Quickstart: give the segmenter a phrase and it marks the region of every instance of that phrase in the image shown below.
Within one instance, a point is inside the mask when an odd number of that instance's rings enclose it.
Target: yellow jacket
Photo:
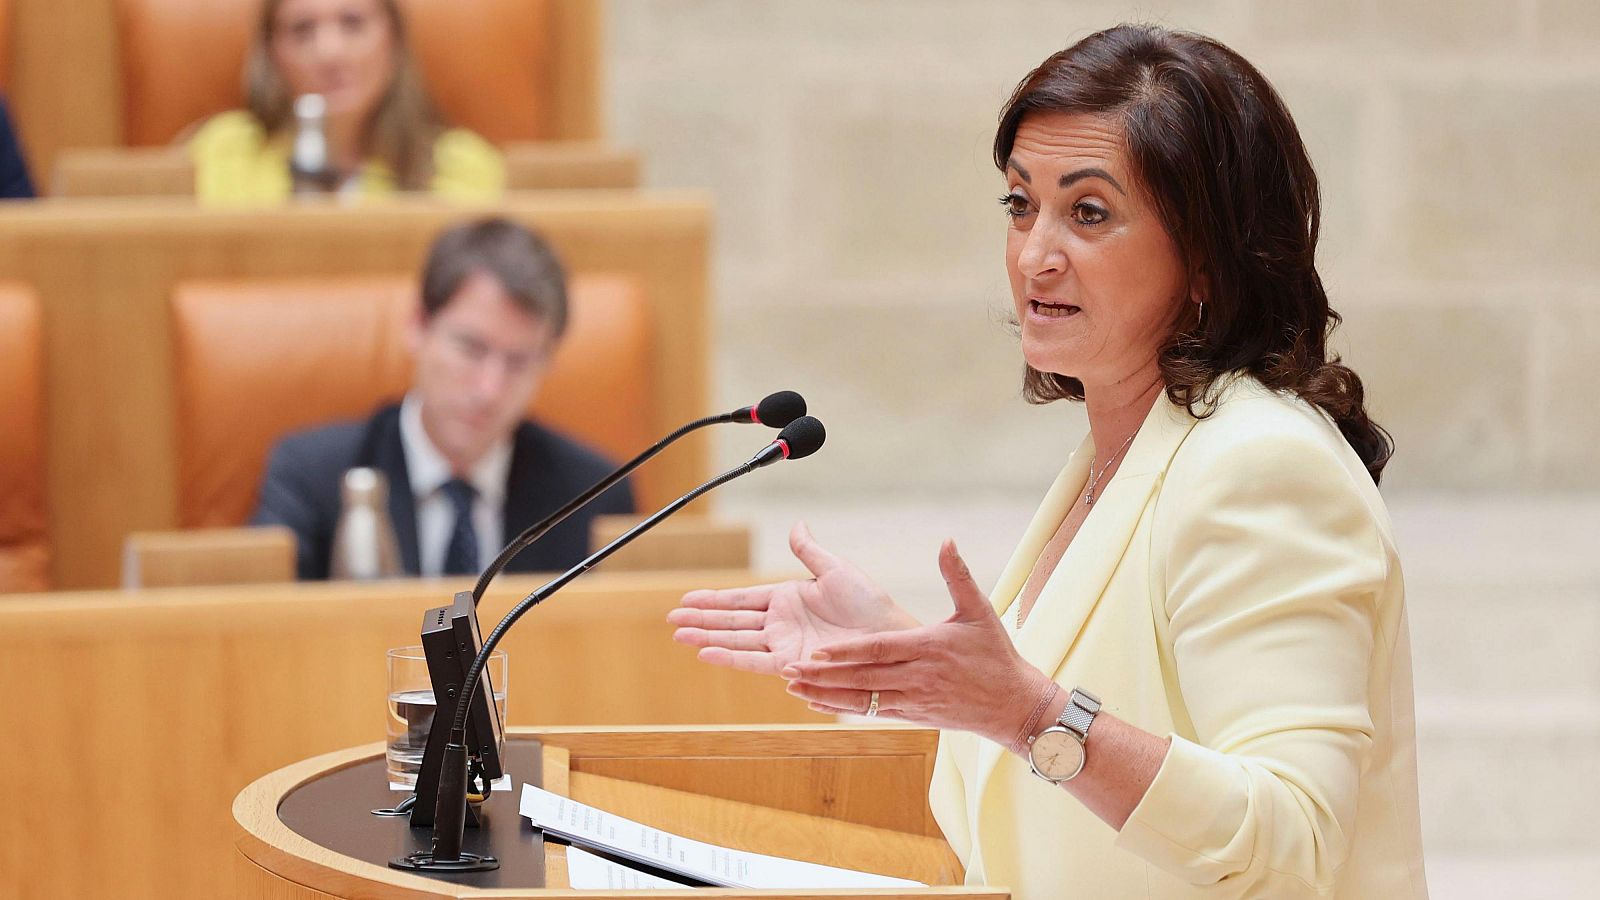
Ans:
[[[1156,404],[1015,638],[1022,656],[1068,689],[1079,685],[1101,697],[1107,711],[1154,734],[1171,736],[1171,748],[1147,794],[1118,834],[1062,789],[1032,776],[1025,760],[968,733],[943,733],[929,802],[973,884],[1008,885],[1019,900],[1059,898],[1345,898],[1371,900],[1425,897],[1418,803],[1410,654],[1401,573],[1384,504],[1358,458],[1329,419],[1299,399],[1270,392],[1251,378],[1237,378],[1223,391],[1216,413],[1201,421],[1162,398]],[[1081,492],[1094,448],[1087,438],[1050,489],[990,599],[1002,613],[1014,602],[1044,546]]]
[[[264,206],[285,202],[292,193],[287,135],[269,139],[259,122],[248,111],[236,110],[213,116],[198,129],[188,145],[196,170],[196,197],[201,204]],[[465,202],[495,200],[503,193],[505,182],[504,162],[498,150],[479,136],[461,128],[443,132],[434,142],[434,172],[430,190],[437,196]],[[397,190],[392,172],[380,160],[368,160],[359,173],[359,192],[364,198],[392,194]]]

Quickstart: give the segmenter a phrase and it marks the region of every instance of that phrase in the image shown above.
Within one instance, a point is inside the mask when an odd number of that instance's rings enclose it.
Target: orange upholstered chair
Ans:
[[[179,522],[182,527],[227,526],[245,522],[254,506],[270,448],[283,434],[334,420],[365,417],[386,401],[400,399],[408,384],[410,362],[404,346],[405,327],[418,301],[413,277],[190,282],[179,285],[173,296],[179,453]],[[575,276],[570,287],[571,314],[568,331],[530,411],[539,421],[571,434],[618,460],[633,456],[657,437],[649,432],[653,357],[650,310],[637,283],[624,276]]]
[[[572,56],[557,54],[556,0],[401,0],[413,46],[431,90],[447,120],[496,142],[543,140],[557,138],[555,118],[558,61]],[[124,141],[133,146],[168,144],[187,127],[213,114],[243,106],[241,72],[262,0],[116,0],[122,61]]]
[[[11,11],[9,0],[0,0],[0,91],[6,90],[9,86],[12,55],[11,49],[12,45]]]
[[[554,4],[548,0],[403,0],[412,45],[426,76],[428,86],[447,121],[498,143],[552,139],[557,136],[554,123],[556,86],[559,78]]]
[[[0,592],[48,590],[49,549],[46,526],[42,383],[43,359],[40,305],[30,289],[16,285],[0,285],[0,385],[5,386],[0,392]]]

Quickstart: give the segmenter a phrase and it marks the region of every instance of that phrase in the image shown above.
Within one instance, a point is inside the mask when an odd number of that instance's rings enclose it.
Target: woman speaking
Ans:
[[[1153,27],[1123,25],[1091,36],[1050,58],[1023,79],[1002,111],[994,148],[1008,221],[1006,260],[1031,402],[1082,401],[1091,430],[1049,490],[991,596],[984,598],[951,542],[938,557],[956,611],[940,624],[921,625],[852,565],[824,550],[798,525],[790,543],[814,579],[741,589],[691,592],[671,615],[677,636],[712,664],[780,675],[813,710],[887,716],[942,729],[930,804],[972,883],[1010,886],[1017,898],[1094,897],[1424,898],[1410,661],[1400,565],[1377,482],[1392,449],[1387,434],[1366,415],[1360,378],[1327,352],[1326,335],[1337,322],[1314,264],[1319,218],[1318,184],[1303,143],[1281,99],[1253,65],[1212,39]]]

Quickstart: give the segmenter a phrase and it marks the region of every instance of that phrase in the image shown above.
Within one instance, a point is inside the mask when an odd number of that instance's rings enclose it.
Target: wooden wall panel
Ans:
[[[415,273],[434,234],[450,223],[491,211],[525,222],[545,234],[572,272],[616,272],[634,275],[643,284],[654,311],[659,372],[652,385],[658,417],[651,430],[663,434],[708,411],[709,325],[708,320],[709,210],[698,195],[603,191],[513,195],[501,206],[468,209],[417,197],[364,206],[302,205],[270,210],[206,211],[180,199],[58,200],[0,208],[0,271],[35,288],[44,307],[47,358],[48,480],[55,586],[65,588],[115,585],[122,538],[135,530],[165,530],[177,527],[176,462],[169,300],[174,284],[189,278]],[[641,504],[661,504],[709,475],[709,439],[703,434],[691,437],[639,473]]]
[[[12,19],[11,0],[0,0],[0,93],[9,90],[12,53]]]
[[[552,122],[554,138],[568,141],[599,140],[604,137],[603,81],[604,61],[604,10],[602,0],[564,0],[555,6],[557,41],[557,79]]]
[[[119,146],[122,142],[120,57],[117,50],[116,19],[112,0],[10,0],[12,17],[9,92],[15,124],[22,141],[37,190],[46,191],[57,154],[67,148]]]

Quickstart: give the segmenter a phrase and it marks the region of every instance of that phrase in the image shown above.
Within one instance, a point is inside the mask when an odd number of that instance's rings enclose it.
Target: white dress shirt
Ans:
[[[420,572],[425,576],[436,576],[442,573],[445,556],[456,524],[456,509],[440,488],[457,474],[429,438],[422,423],[420,398],[408,394],[401,405],[400,429],[410,485],[415,504]],[[477,490],[472,509],[472,519],[478,543],[477,556],[480,571],[492,562],[504,539],[504,505],[512,453],[512,441],[509,435],[494,445],[463,478]]]

